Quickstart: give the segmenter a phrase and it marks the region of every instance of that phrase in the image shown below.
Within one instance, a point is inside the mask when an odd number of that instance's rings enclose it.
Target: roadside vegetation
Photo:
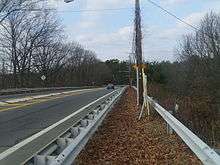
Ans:
[[[220,118],[219,114],[220,108],[220,15],[215,13],[211,12],[202,19],[198,30],[194,33],[186,35],[179,44],[176,50],[176,54],[178,58],[178,61],[172,63],[170,62],[150,63],[150,69],[148,73],[151,84],[149,87],[150,94],[156,98],[159,99],[160,103],[170,110],[173,110],[176,103],[179,104],[178,118],[189,128],[201,138],[209,144],[213,146],[218,146],[220,141],[220,126],[219,128]]]

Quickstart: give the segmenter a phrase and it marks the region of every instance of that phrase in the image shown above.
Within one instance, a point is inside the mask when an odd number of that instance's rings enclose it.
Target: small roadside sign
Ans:
[[[42,75],[41,78],[44,82],[46,80],[46,76],[44,75]]]

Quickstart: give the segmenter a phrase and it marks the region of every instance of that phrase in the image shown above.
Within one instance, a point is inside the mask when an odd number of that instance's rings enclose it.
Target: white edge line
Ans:
[[[26,97],[16,99],[12,99],[4,101],[5,104],[2,104],[3,105],[5,105],[15,103],[27,101],[31,100],[38,99],[46,97],[55,96],[63,94],[75,93],[78,92],[88,91],[92,90],[90,91],[94,90],[101,89],[103,88],[93,88],[92,89],[88,89],[72,90],[67,92],[69,93],[65,92],[57,93],[53,93],[42,95],[37,95]],[[1,104],[1,103],[3,102],[0,102],[0,106]]]
[[[71,118],[75,115],[79,113],[88,107],[102,99],[107,96],[112,94],[113,93],[117,91],[116,90],[112,91],[112,92],[105,95],[96,100],[81,108],[75,112],[61,120],[54,124],[39,132],[24,140],[16,145],[12,147],[0,154],[0,160],[4,159],[6,157],[14,152],[25,145],[46,133],[53,129],[62,123]]]
[[[124,89],[127,87],[123,87],[119,94],[108,104],[107,105],[100,113],[100,114],[97,115],[95,119],[91,121],[87,127],[83,130],[82,135],[81,133],[79,137],[78,135],[74,141],[76,143],[73,143],[73,142],[64,149],[57,157],[52,163],[52,165],[56,165],[56,161],[58,160],[62,161],[63,164],[64,162],[72,151],[75,149],[77,149],[80,144],[79,144],[81,140],[84,140],[87,135],[89,140],[91,136],[92,135],[89,135],[91,130],[95,128],[95,130],[94,131],[98,130],[97,129],[96,127],[99,122],[103,123],[101,122],[106,118],[104,117],[108,114],[108,110],[113,107],[110,106],[113,106],[115,102],[124,91]],[[62,154],[65,155],[65,158],[64,158],[61,156]]]
[[[3,106],[8,104],[4,102],[0,102],[0,106]]]

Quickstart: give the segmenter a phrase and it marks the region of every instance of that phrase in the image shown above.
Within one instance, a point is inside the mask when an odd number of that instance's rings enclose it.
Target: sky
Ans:
[[[47,6],[52,7],[57,9],[58,15],[62,21],[68,41],[74,41],[80,43],[87,49],[94,51],[99,59],[104,60],[116,58],[122,60],[127,60],[132,50],[132,46],[134,14],[134,0],[74,0],[74,2],[68,3],[64,3],[63,0],[48,0]],[[150,3],[146,0],[141,0],[142,29],[143,33],[143,56],[146,61],[174,61],[178,58],[175,54],[175,50],[181,40],[182,36],[189,33],[193,33],[193,30],[176,19],[168,15]],[[220,14],[220,0],[152,0],[173,13],[188,23],[198,27],[200,21],[207,12],[214,11]],[[100,10],[101,9],[118,9],[116,10]],[[92,10],[98,10],[100,11],[90,11]]]

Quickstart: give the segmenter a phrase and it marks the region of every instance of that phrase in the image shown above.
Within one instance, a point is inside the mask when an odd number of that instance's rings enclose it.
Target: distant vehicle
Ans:
[[[107,85],[107,89],[109,90],[110,89],[115,89],[114,85],[110,83],[110,84]]]

